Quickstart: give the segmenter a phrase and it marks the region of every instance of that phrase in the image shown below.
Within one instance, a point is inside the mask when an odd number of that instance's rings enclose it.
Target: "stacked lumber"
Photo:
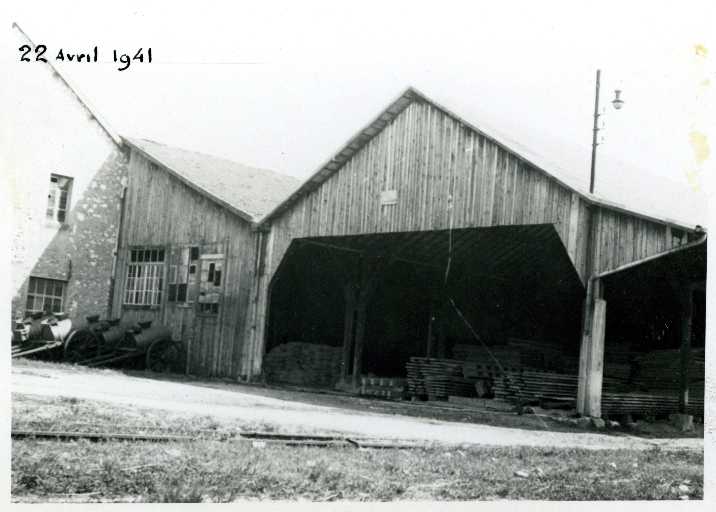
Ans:
[[[408,398],[408,389],[406,379],[394,378],[364,377],[360,380],[362,384],[360,392],[361,395],[376,396],[396,400],[400,400]]]
[[[638,368],[634,383],[638,388],[650,391],[663,390],[672,390],[678,392],[681,387],[681,353],[679,349],[672,349],[668,350],[657,350],[637,355],[635,357]],[[697,388],[702,387],[705,379],[705,355],[703,347],[698,349],[692,349],[692,362],[691,379],[692,387]]]
[[[577,395],[578,383],[578,376],[557,373],[524,370],[517,372],[509,372],[504,376],[494,381],[492,389],[496,400],[511,402],[534,402],[546,399],[561,401],[574,401]],[[605,390],[618,391],[621,386],[620,382],[604,378],[603,385]]]
[[[427,396],[436,398],[446,398],[450,396],[459,396],[470,397],[478,395],[475,386],[481,379],[470,376],[470,371],[465,371],[465,366],[470,364],[461,361],[446,359],[412,357],[410,362],[406,363],[408,391],[410,395],[417,397]]]
[[[494,346],[487,349],[481,346],[471,345],[456,345],[453,349],[453,358],[457,360],[476,363],[482,365],[488,365],[497,366],[495,359],[504,367],[512,366],[568,373],[577,373],[579,361],[577,357],[572,357],[565,354],[562,348],[551,343],[534,340],[522,340],[514,338],[510,338],[507,345]]]
[[[664,414],[678,411],[681,386],[681,349],[666,349],[637,354],[633,357],[637,367],[633,385],[641,391],[628,393],[604,393],[602,399],[602,410],[609,414]],[[692,349],[692,363],[689,399],[689,413],[703,416],[704,406],[705,353],[703,348]]]
[[[494,363],[490,364],[471,362],[465,362],[463,365],[463,378],[484,379],[493,380],[501,375],[503,371],[518,371],[522,368],[518,365],[506,366],[498,366]]]
[[[679,408],[679,399],[678,394],[665,394],[640,392],[622,393],[609,393],[603,393],[601,406],[603,414],[613,415],[636,414],[665,414],[677,412]],[[703,395],[699,396],[690,396],[689,405],[689,413],[694,415],[703,416],[704,412],[704,400]]]
[[[468,397],[473,397],[477,396],[475,385],[476,383],[474,379],[468,379],[452,376],[429,376],[425,378],[424,384],[428,397],[438,399],[446,399],[451,396]]]
[[[340,378],[340,369],[342,353],[342,348],[325,345],[293,342],[277,346],[264,357],[264,369],[266,381],[312,387],[333,388]]]
[[[496,365],[495,358],[503,366],[516,366],[520,365],[520,356],[519,352],[516,348],[508,346],[497,346],[489,347],[489,352],[483,346],[469,345],[457,345],[452,349],[453,359],[462,361],[488,365]]]
[[[627,364],[610,362],[604,362],[603,367],[603,377],[610,378],[625,383],[629,381],[631,373],[631,365]]]
[[[522,340],[511,337],[508,341],[508,347],[515,349],[518,353],[521,366],[526,367],[553,371],[571,373],[578,370],[578,358],[567,356],[562,348],[554,344],[537,340]]]

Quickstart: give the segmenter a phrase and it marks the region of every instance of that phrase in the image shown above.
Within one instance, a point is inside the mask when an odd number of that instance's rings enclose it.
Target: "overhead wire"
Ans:
[[[452,298],[447,291],[447,284],[450,270],[452,255],[452,241],[453,219],[453,212],[452,195],[449,195],[448,200],[449,225],[448,228],[448,253],[446,262],[446,266],[444,282],[445,288],[445,294],[458,315],[465,324],[476,339],[480,342],[482,346],[487,352],[492,360],[496,363],[501,374],[505,376],[515,387],[523,402],[528,402],[527,398],[517,386],[512,376],[507,373],[499,361],[489,349],[485,343],[472,326],[467,320],[457,306]],[[538,417],[547,431],[552,432],[544,420],[539,415]]]

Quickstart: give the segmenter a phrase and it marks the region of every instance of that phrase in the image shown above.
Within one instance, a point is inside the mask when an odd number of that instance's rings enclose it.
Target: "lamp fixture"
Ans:
[[[620,99],[621,90],[615,90],[615,98],[612,102],[614,108],[618,110],[619,109],[623,106],[624,102],[624,101]]]

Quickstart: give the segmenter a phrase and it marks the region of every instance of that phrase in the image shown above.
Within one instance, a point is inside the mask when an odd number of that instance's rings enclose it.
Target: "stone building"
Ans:
[[[63,71],[49,59],[44,63],[33,60],[29,63],[19,61],[8,64],[11,74],[4,84],[9,87],[9,117],[11,125],[6,134],[6,183],[13,198],[12,235],[12,316],[17,317],[28,311],[66,311],[71,318],[94,314],[105,315],[110,307],[113,270],[122,199],[127,181],[128,151],[124,149],[120,138]],[[13,36],[18,45],[29,45],[34,56],[35,45],[17,25],[13,25]]]

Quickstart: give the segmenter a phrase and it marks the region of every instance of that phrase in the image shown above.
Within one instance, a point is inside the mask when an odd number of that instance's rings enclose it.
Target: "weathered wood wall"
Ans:
[[[315,190],[305,195],[271,222],[274,238],[272,269],[276,268],[293,238],[310,236],[347,235],[384,232],[553,223],[578,273],[584,281],[587,277],[587,235],[590,213],[594,215],[599,241],[597,271],[609,269],[672,247],[679,242],[666,225],[604,207],[592,207],[583,197],[563,186],[555,179],[536,169],[502,147],[430,104],[415,101],[410,105],[361,149],[340,169]],[[380,206],[380,195],[384,190],[397,190],[397,204]]]
[[[294,238],[313,236],[343,235],[455,228],[553,223],[580,277],[585,284],[590,276],[665,250],[686,241],[686,237],[676,238],[668,225],[605,207],[591,204],[583,197],[428,102],[414,101],[331,176],[314,190],[306,193],[271,221],[272,245],[268,263],[270,279]],[[390,205],[380,205],[381,191],[397,190],[397,203]],[[591,229],[595,237],[591,257],[588,253],[588,234]],[[256,343],[263,342],[263,326],[258,321]],[[254,347],[254,353],[261,354],[261,347]]]
[[[604,207],[599,207],[594,209],[593,217],[595,226],[594,259],[595,264],[593,274],[597,274],[670,249],[687,242],[687,233],[681,231],[681,237],[676,236],[678,231],[665,224],[631,215]]]
[[[187,187],[133,151],[132,155],[121,248],[118,259],[114,314],[133,319],[153,319],[173,326],[175,337],[190,346],[190,368],[193,373],[234,377],[259,373],[261,366],[270,281],[293,239],[301,237],[531,224],[554,224],[568,254],[584,283],[590,275],[648,256],[687,241],[684,235],[680,240],[667,225],[608,208],[589,205],[584,198],[429,103],[414,101],[319,187],[307,193],[271,221],[269,233],[253,233],[249,224]],[[127,247],[223,242],[226,264],[220,311],[216,317],[198,315],[193,308],[164,303],[155,310],[122,308]],[[381,206],[381,191],[397,190],[397,203]],[[595,235],[592,254],[589,258],[587,241],[590,228]]]
[[[245,373],[242,363],[243,340],[247,339],[250,331],[249,312],[256,257],[255,235],[247,222],[196,192],[133,150],[129,166],[129,181],[117,265],[113,315],[130,320],[153,320],[171,326],[174,339],[180,339],[189,350],[189,368],[191,373],[235,378]],[[198,304],[167,303],[166,298],[170,246],[182,244],[206,247],[203,251],[220,250],[225,254],[219,310],[217,315],[198,312]],[[166,247],[164,288],[161,306],[151,309],[123,304],[129,247],[158,247]]]
[[[581,276],[585,270],[585,235],[586,208],[578,196],[543,173],[534,169],[490,140],[428,104],[414,102],[318,189],[302,198],[271,223],[275,238],[272,269],[276,268],[292,239],[297,237],[473,227],[553,223]],[[397,204],[380,206],[380,192],[397,189]]]

